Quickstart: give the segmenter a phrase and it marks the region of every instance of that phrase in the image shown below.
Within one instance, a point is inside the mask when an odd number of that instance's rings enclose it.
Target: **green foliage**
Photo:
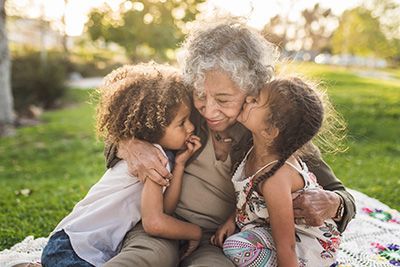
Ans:
[[[118,11],[114,11],[108,6],[98,9],[93,10],[90,14],[87,26],[89,34],[92,40],[100,40],[106,43],[116,43],[125,49],[126,53],[133,61],[137,61],[150,58],[155,59],[168,59],[168,52],[177,48],[177,44],[184,39],[182,29],[184,26],[185,22],[193,20],[198,12],[197,6],[205,0],[195,0],[187,1],[173,0],[165,1],[143,0],[141,1],[126,1],[121,4]]]
[[[390,42],[383,33],[379,19],[373,16],[370,11],[362,7],[358,7],[346,11],[342,14],[339,27],[334,33],[332,41],[333,53],[345,53],[363,56],[374,56],[386,58],[392,57],[396,54],[396,50],[390,43]]]
[[[12,88],[14,99],[14,104],[17,111],[22,111],[27,107],[32,104],[38,105],[47,108],[54,107],[56,103],[65,93],[65,88],[64,83],[66,76],[66,72],[65,68],[66,62],[60,54],[54,53],[49,53],[46,60],[41,60],[41,56],[39,52],[29,52],[25,54],[17,54],[12,57]]]

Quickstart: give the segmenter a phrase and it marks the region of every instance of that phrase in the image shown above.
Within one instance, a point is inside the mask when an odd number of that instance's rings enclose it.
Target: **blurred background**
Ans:
[[[344,141],[348,151],[335,155],[326,154],[325,158],[346,186],[359,190],[386,203],[397,210],[400,206],[400,0],[295,1],[291,0],[134,0],[0,0],[0,136],[0,225],[0,250],[10,246],[27,235],[46,236],[59,221],[101,176],[105,168],[102,154],[103,144],[95,139],[94,128],[95,101],[91,96],[92,89],[99,85],[103,76],[123,64],[152,60],[174,64],[177,50],[194,19],[220,14],[231,14],[246,17],[250,25],[262,32],[266,39],[276,44],[281,51],[283,63],[278,69],[302,74],[317,80],[325,87],[336,107],[348,123],[348,138]]]

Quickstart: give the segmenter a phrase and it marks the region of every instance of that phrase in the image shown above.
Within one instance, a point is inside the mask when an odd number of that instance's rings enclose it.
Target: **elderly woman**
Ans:
[[[233,171],[252,144],[251,133],[236,121],[247,95],[257,95],[261,87],[275,75],[273,66],[277,57],[276,49],[259,34],[237,20],[231,18],[220,21],[203,23],[189,34],[184,44],[180,62],[186,81],[194,85],[193,100],[194,108],[190,119],[196,127],[195,134],[201,137],[202,147],[187,164],[184,176],[181,197],[175,213],[177,217],[198,225],[204,229],[202,241],[194,252],[182,260],[179,266],[233,266],[232,262],[227,259],[220,248],[211,245],[209,240],[219,226],[225,222],[235,209],[235,197],[231,177]],[[338,223],[339,228],[342,232],[355,213],[354,199],[319,156],[315,155],[311,169],[325,190],[312,190],[297,197],[293,204],[295,208],[294,214],[297,221],[311,225],[320,225],[325,219],[332,218]],[[146,234],[140,224],[126,235],[121,252],[105,266],[177,266],[179,262],[179,243],[175,241],[152,237]],[[111,146],[107,153],[108,168],[121,158],[131,162],[141,162],[135,165],[130,164],[130,171],[142,179],[151,179],[161,184],[166,184],[170,173],[164,168],[166,161],[152,145],[139,140],[132,140],[119,146],[117,154],[115,146]]]

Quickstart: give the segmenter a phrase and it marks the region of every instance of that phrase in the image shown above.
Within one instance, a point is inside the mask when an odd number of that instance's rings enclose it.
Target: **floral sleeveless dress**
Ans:
[[[225,254],[238,266],[277,266],[277,259],[275,247],[270,226],[268,224],[268,210],[265,202],[263,196],[254,191],[251,196],[250,201],[246,203],[246,197],[252,184],[252,179],[262,170],[276,162],[271,162],[263,167],[252,176],[245,177],[244,169],[249,151],[246,156],[237,169],[232,179],[235,189],[237,201],[237,208],[241,209],[245,203],[245,210],[244,215],[237,215],[236,222],[241,231],[231,236],[225,241],[223,249]],[[296,233],[296,253],[298,257],[300,266],[329,266],[334,265],[336,256],[340,242],[340,234],[334,221],[328,219],[321,227],[315,227],[303,225],[295,225]],[[314,175],[310,172],[304,162],[298,161],[303,169],[299,169],[287,161],[286,163],[297,170],[303,178],[305,185],[302,190],[311,190],[319,187]]]

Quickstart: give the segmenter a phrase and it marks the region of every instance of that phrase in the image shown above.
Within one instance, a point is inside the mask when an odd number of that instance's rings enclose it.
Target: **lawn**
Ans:
[[[68,100],[74,99],[77,104],[61,110],[45,112],[42,117],[43,123],[37,126],[18,129],[16,136],[0,139],[0,221],[1,228],[0,237],[0,250],[11,246],[28,235],[47,236],[63,216],[67,214],[78,200],[84,196],[91,185],[97,181],[104,171],[103,144],[96,140],[94,133],[94,105],[87,103],[89,91],[69,90]],[[343,68],[305,64],[291,65],[290,70],[300,72],[322,81],[337,109],[342,113],[348,124],[349,135],[346,143],[348,150],[344,153],[324,156],[346,186],[363,192],[399,210],[400,207],[400,82],[361,78],[353,74],[351,70]]]

